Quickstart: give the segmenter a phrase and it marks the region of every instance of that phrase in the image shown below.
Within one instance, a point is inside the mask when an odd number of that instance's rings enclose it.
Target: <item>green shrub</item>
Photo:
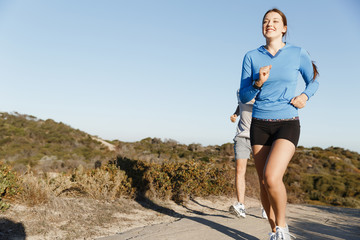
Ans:
[[[9,203],[5,202],[4,199],[13,197],[14,196],[19,193],[20,189],[19,181],[15,173],[12,172],[9,167],[1,163],[0,164],[0,210],[4,211],[5,210],[10,207]]]

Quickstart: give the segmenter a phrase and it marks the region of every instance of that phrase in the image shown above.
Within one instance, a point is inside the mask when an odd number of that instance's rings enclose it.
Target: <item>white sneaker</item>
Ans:
[[[263,208],[261,208],[262,210],[262,218],[264,219],[268,219],[266,212]]]
[[[292,237],[295,239],[297,238],[293,235],[289,233],[288,225],[286,223],[286,227],[284,228],[277,226],[276,227],[275,240],[291,240],[291,236]]]
[[[230,212],[238,217],[242,217],[244,218],[246,217],[245,208],[244,204],[242,204],[238,202],[239,203],[233,204],[235,205],[230,206],[229,210]]]
[[[268,240],[276,240],[276,234],[274,232],[270,232],[272,233],[269,233],[270,239]]]

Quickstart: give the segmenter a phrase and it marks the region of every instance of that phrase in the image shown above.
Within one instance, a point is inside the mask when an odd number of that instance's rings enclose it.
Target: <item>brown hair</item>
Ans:
[[[313,82],[315,79],[319,74],[317,67],[314,62],[315,61],[312,61],[313,71]]]
[[[283,26],[287,26],[287,19],[284,13],[278,9],[276,8],[274,8],[269,10],[264,14],[263,19],[263,23],[265,18],[265,17],[268,13],[272,12],[276,12],[277,13],[281,16],[283,24],[285,25]],[[287,33],[287,29],[285,33],[283,33],[283,38]]]
[[[265,17],[268,13],[272,12],[276,12],[277,13],[281,16],[284,26],[287,26],[287,19],[284,13],[278,9],[276,8],[274,8],[269,10],[264,14],[263,19],[263,23],[265,18]],[[315,80],[315,79],[319,74],[317,67],[314,62],[315,61],[312,61],[313,71],[313,80]],[[285,33],[283,33],[283,38],[287,33],[287,29]]]

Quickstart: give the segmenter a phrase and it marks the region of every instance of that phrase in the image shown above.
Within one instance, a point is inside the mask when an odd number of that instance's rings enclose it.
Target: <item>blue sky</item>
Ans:
[[[235,125],[228,119],[237,106],[236,91],[239,86],[242,60],[245,53],[266,43],[260,31],[263,14],[270,8],[277,7],[285,13],[288,19],[288,33],[287,42],[305,48],[316,62],[320,72],[320,88],[305,108],[300,110],[301,134],[299,145],[307,147],[318,146],[323,148],[335,146],[360,152],[359,102],[360,76],[358,72],[360,60],[360,1],[352,0],[285,1],[195,0],[152,0],[105,1],[85,0],[34,0],[30,1],[0,0],[0,78],[1,84],[0,111],[33,115],[41,119],[53,119],[107,140],[136,141],[149,137],[172,139],[184,144],[199,143],[206,146],[231,142],[235,132]],[[299,77],[299,91],[304,87]]]

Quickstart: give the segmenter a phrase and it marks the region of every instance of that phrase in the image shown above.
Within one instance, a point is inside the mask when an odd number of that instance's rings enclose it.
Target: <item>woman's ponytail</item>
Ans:
[[[315,61],[312,61],[313,71],[313,82],[319,74],[317,67],[314,62]]]

